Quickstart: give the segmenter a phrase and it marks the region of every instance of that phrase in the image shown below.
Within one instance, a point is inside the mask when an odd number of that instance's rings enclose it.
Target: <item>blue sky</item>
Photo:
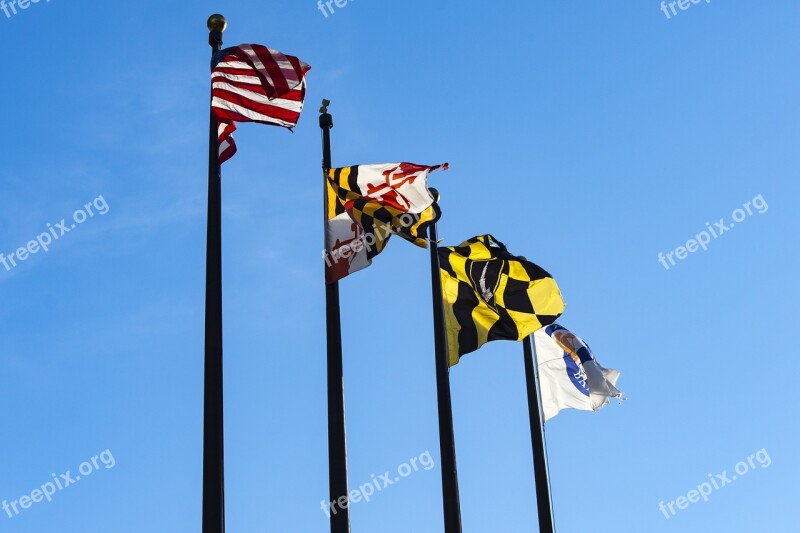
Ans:
[[[206,17],[219,10],[229,18],[225,44],[263,43],[311,63],[306,111],[296,131],[242,124],[236,136],[239,152],[223,171],[227,510],[229,532],[324,532],[329,527],[319,502],[327,497],[327,468],[320,141],[316,112],[322,97],[332,100],[334,164],[450,161],[452,169],[430,177],[443,196],[440,235],[448,245],[488,232],[555,275],[569,306],[560,322],[588,341],[603,365],[619,369],[628,401],[597,413],[565,412],[547,424],[547,442],[558,531],[637,532],[796,531],[791,502],[799,469],[792,360],[798,353],[786,334],[796,329],[798,163],[800,71],[796,1],[699,3],[667,19],[657,1],[488,3],[354,0],[325,19],[313,0],[269,2],[103,2],[52,0],[0,18],[5,79],[0,188],[0,251],[7,256],[101,195],[107,207],[10,270],[0,267],[0,404],[0,500],[15,500],[108,449],[115,461],[12,518],[0,510],[0,532],[197,532],[201,517],[203,307],[209,79]],[[412,475],[352,509],[353,532],[441,532],[442,522],[428,255],[398,238],[370,267],[341,283],[350,485],[355,487],[429,450],[438,467]],[[451,374],[464,532],[533,532],[536,515],[521,345],[498,341],[465,358]],[[657,509],[761,450],[771,460],[668,519]],[[667,270],[657,260],[760,195],[768,205]]]

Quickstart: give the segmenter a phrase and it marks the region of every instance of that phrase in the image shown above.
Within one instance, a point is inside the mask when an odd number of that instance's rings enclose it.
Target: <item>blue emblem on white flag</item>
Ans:
[[[538,366],[542,405],[545,421],[557,415],[560,410],[568,408],[596,411],[606,405],[612,397],[622,399],[622,394],[615,386],[620,374],[616,370],[606,369],[598,364],[589,346],[581,339],[559,324],[553,324],[537,331],[534,335],[534,341]]]

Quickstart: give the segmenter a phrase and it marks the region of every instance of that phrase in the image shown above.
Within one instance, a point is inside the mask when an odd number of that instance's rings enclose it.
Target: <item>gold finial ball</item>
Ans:
[[[224,16],[220,14],[214,14],[209,17],[207,22],[207,26],[210,31],[217,31],[224,32],[227,26],[227,22]]]

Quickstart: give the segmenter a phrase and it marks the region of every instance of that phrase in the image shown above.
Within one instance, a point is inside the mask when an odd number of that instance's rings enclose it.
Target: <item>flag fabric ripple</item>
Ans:
[[[297,125],[303,106],[306,86],[305,75],[311,67],[294,56],[289,56],[261,45],[247,44],[221,50],[218,63],[212,68],[212,111],[219,123],[219,164],[231,158],[237,150],[232,137],[236,122],[254,122],[284,127],[290,129]]]
[[[618,371],[604,368],[598,364],[589,346],[579,337],[558,324],[553,324],[539,330],[534,334],[540,386],[542,407],[545,421],[554,417],[563,409],[572,409],[596,411],[608,403],[610,398],[622,399],[623,394],[616,388],[616,383],[620,375]]]

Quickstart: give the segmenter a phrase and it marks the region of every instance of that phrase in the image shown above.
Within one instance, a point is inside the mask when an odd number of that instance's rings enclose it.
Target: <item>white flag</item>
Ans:
[[[615,386],[620,374],[615,370],[606,369],[599,365],[587,344],[568,330],[557,324],[553,324],[535,332],[534,337],[538,367],[542,407],[545,421],[557,415],[560,410],[570,408],[582,410],[597,411],[609,402],[610,397],[622,398],[622,394]]]

